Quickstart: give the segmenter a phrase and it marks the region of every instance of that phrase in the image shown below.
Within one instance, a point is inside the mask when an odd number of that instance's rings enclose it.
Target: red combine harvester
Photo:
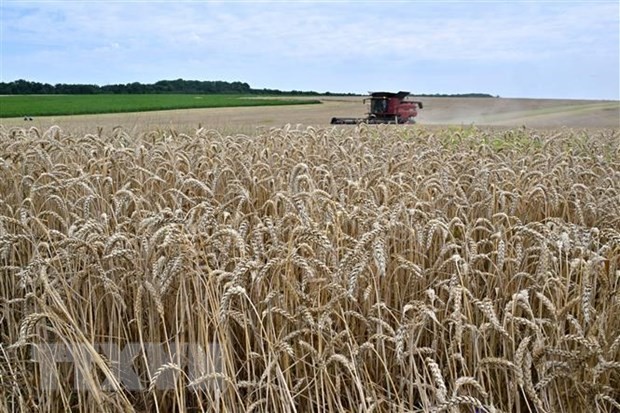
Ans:
[[[417,110],[423,108],[423,102],[404,100],[411,93],[403,91],[397,93],[385,92],[375,92],[370,94],[370,111],[367,117],[363,118],[341,118],[335,117],[331,119],[331,124],[358,124],[362,123],[375,124],[398,124],[415,123],[414,119],[417,115]],[[363,99],[365,104],[367,99]]]

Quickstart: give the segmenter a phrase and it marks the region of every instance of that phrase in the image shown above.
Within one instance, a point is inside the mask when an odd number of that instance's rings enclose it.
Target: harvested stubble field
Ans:
[[[94,126],[101,127],[107,135],[115,128],[120,126],[133,135],[157,129],[174,129],[180,132],[190,132],[201,127],[216,129],[225,134],[243,133],[250,135],[255,133],[258,126],[269,128],[287,124],[312,126],[320,128],[329,127],[330,119],[335,116],[346,117],[364,117],[368,109],[368,103],[364,104],[363,97],[321,96],[321,104],[262,107],[232,107],[201,109],[194,109],[70,116],[36,116],[33,122],[25,122],[22,117],[2,119],[1,123],[7,127],[35,126],[41,130],[46,130],[55,125],[61,125],[64,130],[92,132]],[[509,128],[526,126],[532,128],[551,130],[561,128],[620,129],[620,101],[551,99],[484,98],[413,97],[423,101],[424,107],[416,118],[422,126],[442,129],[445,125]],[[309,100],[317,99],[311,96]]]
[[[523,128],[494,132],[478,128],[442,129],[359,126],[355,128],[271,128],[251,136],[201,128],[187,133],[161,129],[132,135],[120,128],[77,135],[57,128],[0,128],[0,333],[0,410],[21,412],[161,411],[349,412],[610,412],[620,410],[620,143],[618,131],[537,133]],[[154,365],[147,348],[154,342],[173,353],[185,342],[208,350],[216,342],[221,363],[215,371],[204,368],[208,363],[174,356]],[[44,350],[51,342],[80,351],[45,364],[33,362],[33,350]],[[133,350],[121,364],[97,343]],[[162,390],[159,380],[166,375],[171,385]]]

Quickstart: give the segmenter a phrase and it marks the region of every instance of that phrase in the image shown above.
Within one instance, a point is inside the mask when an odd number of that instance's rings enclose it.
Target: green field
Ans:
[[[321,103],[317,100],[286,98],[267,98],[244,95],[199,95],[177,94],[145,94],[127,95],[101,94],[97,95],[8,95],[0,96],[0,118],[6,118],[28,116],[50,116],[107,113],[135,112],[177,109],[252,106],[262,106],[304,104]]]

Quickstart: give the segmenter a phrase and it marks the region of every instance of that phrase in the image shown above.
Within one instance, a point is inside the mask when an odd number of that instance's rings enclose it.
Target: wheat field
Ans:
[[[343,128],[287,126],[243,135],[202,128],[182,133],[171,128],[131,134],[121,128],[75,133],[58,128],[0,127],[0,411],[7,412],[492,412],[620,412],[620,138],[617,130],[591,132],[564,130],[539,132],[523,128],[496,132],[472,127],[427,130],[423,127],[364,126]],[[205,351],[208,362],[175,350],[188,345]],[[153,343],[169,357],[153,361]]]

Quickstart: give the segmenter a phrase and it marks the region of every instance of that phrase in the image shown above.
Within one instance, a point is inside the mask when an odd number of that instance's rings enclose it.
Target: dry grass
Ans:
[[[523,412],[619,411],[620,372],[620,141],[617,130],[588,134],[568,130],[540,135],[523,129],[492,133],[477,129],[442,130],[364,126],[354,129],[280,128],[250,136],[200,129],[188,134],[162,130],[132,135],[118,128],[112,132],[74,135],[58,129],[0,129],[0,382],[0,412],[180,411]],[[156,365],[149,358],[148,343],[159,343],[167,349],[186,343],[219,346],[222,362],[220,370],[192,375],[184,361],[173,357]],[[111,354],[96,346],[104,341],[119,349],[128,343],[139,343],[130,362],[142,389],[128,389]],[[48,343],[79,345],[72,363],[51,362],[43,369],[32,360],[32,351]],[[161,391],[157,381],[166,377],[173,384]],[[79,373],[81,390],[72,384]],[[64,383],[52,391],[48,383]]]

